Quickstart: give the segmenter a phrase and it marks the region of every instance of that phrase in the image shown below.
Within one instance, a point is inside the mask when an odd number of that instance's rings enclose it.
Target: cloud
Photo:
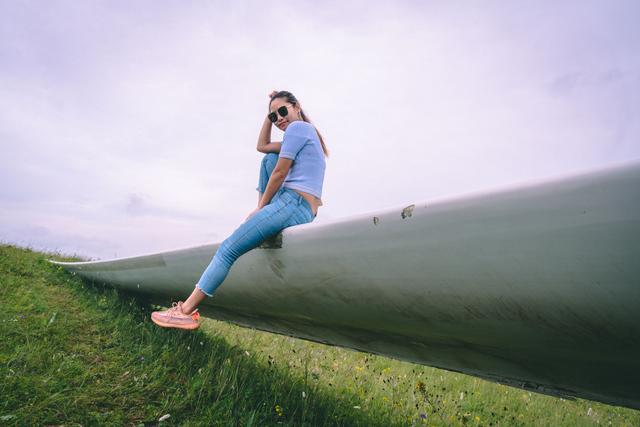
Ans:
[[[625,78],[625,73],[616,67],[602,71],[592,72],[573,72],[565,73],[555,78],[549,85],[549,89],[553,95],[560,96],[567,96],[572,95],[574,91],[580,89],[584,90],[590,87],[614,85],[622,82]]]
[[[155,206],[149,201],[147,196],[135,193],[131,193],[127,195],[124,209],[126,213],[132,216],[154,216],[188,220],[201,220],[205,218],[205,215],[197,215],[193,213],[182,211],[178,209],[172,209],[156,206]]]

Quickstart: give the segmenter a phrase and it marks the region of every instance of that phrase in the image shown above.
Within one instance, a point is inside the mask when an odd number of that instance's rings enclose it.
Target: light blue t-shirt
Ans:
[[[319,138],[314,126],[307,122],[297,120],[289,124],[285,131],[279,155],[280,157],[294,160],[282,186],[307,192],[321,199],[325,167],[325,158]]]

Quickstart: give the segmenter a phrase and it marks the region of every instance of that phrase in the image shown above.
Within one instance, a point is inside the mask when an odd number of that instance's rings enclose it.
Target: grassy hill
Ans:
[[[572,401],[534,394],[464,375],[250,329],[208,319],[198,331],[190,332],[158,328],[148,319],[153,308],[123,292],[92,285],[46,262],[47,258],[74,260],[59,254],[46,254],[5,244],[0,246],[0,425],[40,425],[227,426],[303,425],[420,426],[462,425],[477,426],[578,426],[593,425],[640,426],[640,412],[579,399]]]

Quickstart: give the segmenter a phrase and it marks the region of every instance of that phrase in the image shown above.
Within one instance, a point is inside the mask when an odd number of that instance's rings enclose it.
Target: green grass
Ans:
[[[572,401],[544,396],[455,373],[277,335],[207,319],[199,330],[191,332],[156,327],[149,319],[150,306],[121,291],[92,285],[46,262],[46,258],[77,259],[56,254],[45,254],[9,245],[0,245],[0,425],[163,425],[315,426],[322,425],[401,426],[419,425],[526,426],[640,425],[640,412],[579,399]],[[171,415],[164,422],[157,421],[165,414]]]

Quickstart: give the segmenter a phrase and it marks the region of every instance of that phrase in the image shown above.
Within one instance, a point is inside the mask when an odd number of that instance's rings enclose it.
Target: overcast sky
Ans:
[[[0,240],[40,249],[54,250],[99,259],[137,255],[221,241],[230,234],[257,205],[258,166],[262,156],[254,147],[268,106],[269,91],[291,90],[324,137],[329,151],[321,206],[316,222],[326,222],[393,207],[520,184],[640,159],[640,1],[362,1],[238,1],[0,1]],[[282,132],[274,128],[272,140],[281,140]]]

